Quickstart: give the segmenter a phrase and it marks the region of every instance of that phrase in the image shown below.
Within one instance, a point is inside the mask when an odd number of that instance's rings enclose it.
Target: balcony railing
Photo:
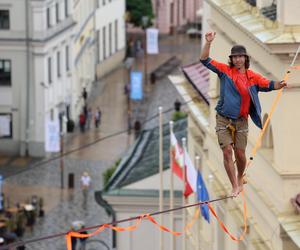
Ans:
[[[270,5],[272,6],[265,7],[261,9],[261,14],[265,16],[267,18],[273,21],[275,21],[277,18],[277,5],[275,4]]]

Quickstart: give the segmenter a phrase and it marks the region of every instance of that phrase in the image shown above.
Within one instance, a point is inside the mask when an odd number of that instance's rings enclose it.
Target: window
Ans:
[[[12,114],[10,113],[0,113],[0,139],[3,138],[12,138]]]
[[[66,46],[66,51],[65,49],[66,55],[65,53],[66,59],[66,71],[69,71],[70,67],[69,66],[69,46]]]
[[[11,61],[9,60],[1,60],[0,58],[0,86],[11,86]]]
[[[59,3],[56,3],[55,7],[56,11],[56,23],[59,23],[60,22],[59,15]]]
[[[50,10],[50,8],[47,8],[47,28],[50,28],[51,26],[51,19],[50,21],[51,16],[50,13],[51,15]]]
[[[103,27],[102,35],[103,41],[102,45],[103,43],[103,59],[107,58],[106,57],[106,29],[107,28]]]
[[[50,56],[48,59],[48,82],[49,84],[52,83],[52,60]]]
[[[9,15],[9,11],[7,10],[0,10],[0,30],[3,29],[9,29],[10,27]]]
[[[60,77],[61,77],[60,61],[60,53],[58,50],[57,55],[57,76]]]
[[[112,23],[110,23],[109,26],[109,56],[113,55],[112,54]]]
[[[100,37],[100,30],[98,30],[97,33],[97,62],[100,62],[101,60],[101,56],[100,55],[101,51],[100,42],[101,38]]]
[[[115,51],[118,51],[118,20],[115,20]]]
[[[186,0],[183,0],[183,4],[182,2],[183,6],[183,7],[182,11],[184,12],[182,12],[183,18],[184,20],[186,17]]]
[[[246,2],[252,6],[256,6],[256,0],[246,0]]]
[[[68,15],[68,0],[65,0],[65,17],[68,17],[69,13]]]
[[[266,129],[262,142],[262,146],[263,148],[272,149],[274,148],[273,137],[272,126],[269,122],[266,128]],[[268,118],[268,114],[265,114],[263,120],[263,124],[265,124]]]

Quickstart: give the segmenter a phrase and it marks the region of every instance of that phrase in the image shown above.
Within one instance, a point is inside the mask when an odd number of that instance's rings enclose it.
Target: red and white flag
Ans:
[[[183,174],[182,170],[184,167],[184,155],[183,150],[180,146],[173,132],[172,132],[170,136],[171,136],[171,147],[172,165],[172,169],[173,173],[177,175],[182,181],[183,179]],[[187,197],[194,191],[189,183],[189,174],[190,173],[186,172],[185,185],[184,196]],[[186,158],[185,161],[187,162]]]
[[[185,149],[185,157],[184,155],[186,170],[186,176],[187,182],[188,182],[190,186],[193,191],[193,192],[197,193],[197,171],[187,151]]]

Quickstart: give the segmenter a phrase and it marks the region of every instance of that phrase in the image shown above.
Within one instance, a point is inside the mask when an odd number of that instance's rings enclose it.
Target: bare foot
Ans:
[[[239,186],[235,187],[233,187],[231,194],[232,197],[237,197],[240,191],[239,190]]]

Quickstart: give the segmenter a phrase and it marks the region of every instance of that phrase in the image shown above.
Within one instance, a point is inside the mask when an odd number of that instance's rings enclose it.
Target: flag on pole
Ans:
[[[202,175],[199,170],[198,172],[197,179],[197,193],[198,201],[205,201],[209,200],[209,195],[204,181],[202,177]],[[203,205],[201,205],[201,213],[202,215],[209,224],[210,222],[209,209],[207,204]]]
[[[172,154],[171,154],[173,158],[172,159],[172,170],[174,174],[176,174],[183,182],[183,173],[182,169],[184,168],[184,159],[183,150],[179,144],[174,134],[175,133],[171,133],[171,140]],[[184,196],[187,197],[194,192],[190,185],[188,181],[188,177],[187,179],[186,177],[185,184]],[[186,175],[187,177],[187,172]]]
[[[185,149],[185,159],[186,173],[186,177],[187,181],[189,184],[192,190],[192,192],[197,192],[197,172],[195,168],[187,151]]]

